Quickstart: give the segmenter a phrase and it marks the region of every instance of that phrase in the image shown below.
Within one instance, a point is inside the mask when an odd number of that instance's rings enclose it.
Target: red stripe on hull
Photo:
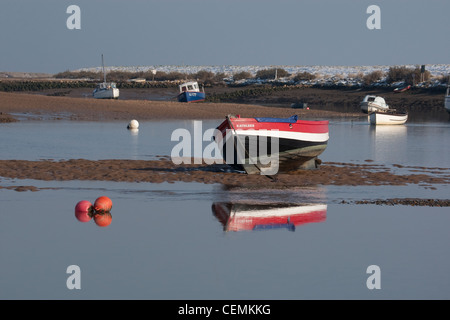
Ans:
[[[227,225],[227,231],[232,231],[253,230],[259,226],[265,226],[287,224],[291,224],[297,226],[309,223],[315,223],[322,222],[326,220],[326,211],[319,211],[315,212],[311,212],[306,214],[293,215],[280,217],[270,217],[260,218],[250,217],[239,217],[230,218]]]
[[[229,118],[235,130],[274,130],[290,132],[315,133],[328,133],[329,131],[328,126],[330,121],[319,121],[297,120],[298,121],[293,123],[277,122],[259,122],[253,118]],[[232,129],[227,120],[226,120],[217,128],[223,132],[227,129]]]
[[[214,214],[224,227],[224,231],[237,231],[254,230],[262,226],[287,225],[299,226],[304,224],[324,222],[326,219],[327,210],[317,210],[298,214],[280,215],[276,215],[263,217],[259,216],[251,216],[251,214],[245,213],[234,212],[233,206],[232,204],[214,203],[212,208]]]

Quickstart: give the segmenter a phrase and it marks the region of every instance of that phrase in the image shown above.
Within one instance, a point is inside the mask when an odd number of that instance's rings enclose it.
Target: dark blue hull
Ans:
[[[184,92],[178,95],[178,101],[181,102],[197,102],[204,101],[205,99],[205,93],[203,92]]]

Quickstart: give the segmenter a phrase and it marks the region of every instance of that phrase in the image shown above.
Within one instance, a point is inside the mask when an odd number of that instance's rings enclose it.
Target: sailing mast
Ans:
[[[103,54],[101,55],[102,57],[102,66],[104,77],[104,83],[106,83],[106,74],[104,65],[104,61]]]

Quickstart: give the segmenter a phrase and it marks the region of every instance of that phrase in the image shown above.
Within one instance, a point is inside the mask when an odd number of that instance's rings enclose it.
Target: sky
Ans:
[[[105,58],[105,65],[110,66],[206,65],[303,65],[350,66],[450,64],[450,39],[448,35],[450,28],[450,0],[386,0],[382,1],[354,0],[142,0],[1,0],[0,5],[0,71],[57,73],[62,71],[101,66],[101,53]],[[80,29],[69,29],[66,21],[74,16],[66,11],[71,4],[80,7]],[[366,11],[371,4],[379,7],[379,29],[368,29],[367,19],[372,22],[374,11]]]

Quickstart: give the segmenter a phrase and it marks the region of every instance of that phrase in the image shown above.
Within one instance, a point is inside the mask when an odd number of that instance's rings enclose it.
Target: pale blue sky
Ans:
[[[448,35],[450,28],[450,0],[393,0],[377,1],[355,0],[180,0],[69,0],[2,0],[0,7],[0,71],[46,72],[51,73],[100,65],[103,52],[107,66],[184,65],[392,65],[419,64],[450,64],[450,42]],[[70,30],[66,27],[67,7],[73,4],[81,8],[81,30]],[[365,12],[370,5],[378,5],[381,10],[381,30],[369,30],[365,24],[370,15]]]

